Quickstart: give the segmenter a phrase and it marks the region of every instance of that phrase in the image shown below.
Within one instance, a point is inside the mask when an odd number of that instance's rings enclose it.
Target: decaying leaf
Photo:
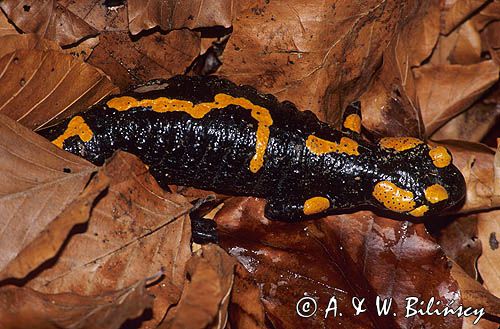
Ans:
[[[76,43],[87,37],[96,35],[97,31],[84,21],[62,6],[55,0],[4,0],[0,2],[0,7],[14,24],[25,33],[35,33],[46,39],[53,40],[62,46],[69,45]]]
[[[405,297],[414,296],[416,291],[422,300],[427,300],[432,296],[444,302],[459,302],[459,292],[456,283],[450,276],[447,260],[439,247],[426,233],[422,224],[413,224],[377,217],[367,212],[334,216],[308,223],[293,223],[270,222],[263,216],[263,203],[253,198],[236,198],[226,201],[226,206],[218,212],[215,218],[221,230],[220,238],[222,246],[232,255],[251,273],[260,288],[267,315],[275,327],[336,327],[361,328],[372,327],[391,328],[396,326],[407,327],[418,325],[433,327],[460,328],[462,320],[455,318],[421,317],[417,315],[411,319],[404,317]],[[310,318],[298,317],[294,310],[298,301],[308,296],[317,300],[318,312]],[[393,298],[390,316],[378,316],[374,314],[376,297]],[[364,305],[368,312],[355,316],[351,303],[353,297],[366,298]],[[333,317],[333,312],[325,313],[332,297],[336,297],[339,312],[343,313],[342,317]]]
[[[141,280],[123,289],[94,296],[84,296],[70,293],[58,294],[44,294],[28,288],[21,288],[9,286],[0,288],[0,328],[7,329],[43,328],[48,329],[118,329],[128,319],[132,319],[141,315],[145,309],[150,308],[152,304],[152,296],[147,293],[145,280]]]
[[[66,209],[78,196],[88,182],[92,173],[96,171],[96,167],[82,159],[59,149],[44,139],[6,117],[0,115],[0,223],[0,270],[4,269],[13,259],[48,227],[52,221]]]
[[[130,0],[127,2],[129,26],[130,32],[135,35],[144,30],[147,30],[159,26],[164,30],[169,31],[175,29],[187,28],[191,29],[217,26],[230,27],[231,25],[232,14],[234,4],[232,0],[215,0],[207,1],[201,0],[181,2],[175,2],[159,0],[152,0],[145,3],[140,0]]]
[[[162,319],[166,311],[180,296],[184,280],[184,265],[191,254],[190,247],[190,224],[188,213],[191,206],[182,196],[165,192],[161,189],[142,163],[135,157],[126,153],[119,152],[102,169],[111,180],[107,193],[94,206],[85,232],[72,237],[59,255],[56,262],[28,283],[29,287],[45,293],[57,293],[69,291],[84,295],[97,294],[104,291],[121,289],[142,278],[150,276],[163,269],[163,276],[152,292],[156,294],[156,289],[163,291],[163,281],[167,286],[169,294],[159,293],[154,302],[153,319],[157,323]]]
[[[4,114],[28,127],[33,129],[43,127],[70,115],[84,110],[117,89],[102,72],[75,58],[57,51],[49,50],[45,51],[32,49],[30,50],[18,50],[3,56],[0,60],[0,70],[4,74],[0,75],[0,113]]]
[[[186,265],[186,272],[189,278],[185,286],[181,297],[177,306],[170,310],[164,322],[159,328],[163,329],[172,328],[200,329],[207,328],[225,328],[227,317],[227,304],[233,283],[233,273],[235,262],[226,252],[216,245],[208,245],[202,247],[197,256],[192,257]]]
[[[500,213],[499,209],[494,211],[478,214],[478,235],[482,243],[482,253],[478,260],[478,270],[484,283],[484,286],[494,295],[500,298],[500,277],[498,267],[500,263]]]

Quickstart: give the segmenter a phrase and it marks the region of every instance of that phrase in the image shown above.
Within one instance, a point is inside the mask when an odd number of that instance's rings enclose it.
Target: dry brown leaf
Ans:
[[[471,278],[478,279],[478,273],[476,267],[477,258],[481,255],[481,241],[478,237],[477,218],[476,214],[469,215],[456,218],[450,222],[446,223],[444,227],[433,228],[436,226],[442,226],[444,223],[436,222],[432,222],[428,223],[428,227],[433,231],[438,243],[442,247],[448,258],[457,263]]]
[[[59,255],[55,264],[41,273],[27,284],[32,288],[45,293],[56,293],[70,291],[85,295],[102,293],[101,291],[121,289],[144,277],[150,276],[163,268],[162,281],[151,288],[156,297],[153,309],[152,327],[162,319],[167,309],[178,300],[184,280],[184,265],[191,254],[190,247],[190,223],[188,215],[191,205],[180,195],[167,193],[161,189],[142,163],[136,157],[119,151],[102,169],[111,179],[108,193],[95,204],[86,231],[72,237]]]
[[[500,21],[496,21],[489,24],[483,31],[481,35],[484,44],[484,48],[489,51],[489,53],[498,65],[500,65]]]
[[[432,56],[429,61],[432,65],[445,64],[474,64],[481,61],[481,51],[482,53],[481,36],[474,26],[471,20],[468,20],[461,25],[447,36],[441,35]]]
[[[151,307],[153,297],[146,292],[146,282],[143,280],[117,291],[93,296],[83,296],[69,293],[61,294],[44,294],[27,288],[9,287],[0,287],[0,328],[5,329],[23,329],[27,328],[62,329],[118,329],[128,319],[132,319],[141,315],[145,309]]]
[[[498,165],[494,164],[494,151],[482,144],[463,141],[442,141],[439,143],[448,148],[451,152],[453,156],[453,164],[461,171],[465,178],[467,189],[466,201],[459,212],[483,211],[500,206],[500,190],[495,191],[495,171]]]
[[[4,56],[17,50],[26,49],[34,49],[46,51],[51,50],[62,50],[57,43],[53,41],[41,38],[35,34],[13,34],[9,35],[0,37],[0,43],[2,46],[0,49],[0,58],[4,57]]]
[[[486,25],[495,20],[500,20],[500,1],[494,0],[489,3],[486,7],[482,8],[480,12],[473,16],[471,19],[475,26],[478,31],[482,30]]]
[[[96,167],[84,160],[61,150],[44,139],[6,117],[0,114],[0,228],[0,269],[3,269],[60,214],[75,200],[87,184],[92,173],[96,171]]]
[[[500,237],[500,210],[478,214],[478,235],[482,243],[482,254],[479,258],[478,263],[478,270],[484,283],[485,288],[494,295],[500,298],[500,249],[499,245]]]
[[[417,88],[417,95],[422,116],[425,126],[427,134],[430,135],[449,120],[467,108],[486,90],[498,80],[498,65],[493,61],[489,60],[477,64],[467,65],[427,65],[414,69]]]
[[[178,305],[168,312],[166,319],[159,328],[162,329],[173,328],[178,329],[182,328],[191,329],[218,328],[225,328],[227,316],[227,302],[233,285],[235,260],[217,245],[209,244],[202,247],[198,254],[192,257],[186,265],[186,272],[189,278],[185,286],[180,299]]]
[[[101,170],[91,181],[80,196],[79,196],[39,233],[37,237],[30,241],[14,259],[8,263],[0,273],[0,280],[11,278],[23,278],[35,269],[42,263],[55,256],[65,242],[70,232],[76,225],[85,223],[88,221],[93,203],[98,196],[108,187],[109,180]],[[15,246],[16,249],[24,247],[22,246]],[[13,244],[21,241],[13,241]]]
[[[32,129],[43,127],[70,115],[85,109],[116,90],[109,80],[103,73],[91,66],[71,56],[55,51],[33,50],[20,50],[7,54],[0,59],[0,83],[2,87],[0,91],[0,113],[4,114]]]
[[[62,5],[82,19],[88,24],[100,32],[120,31],[124,32],[128,31],[127,7],[123,5],[121,6],[115,6],[111,9],[104,5],[110,1],[94,0],[80,0],[76,1],[72,0],[58,0],[58,3]]]
[[[500,117],[500,107],[497,107],[496,104],[484,104],[483,102],[479,101],[462,113],[453,118],[436,131],[431,137],[435,140],[454,139],[458,140],[460,139],[472,142],[480,142],[488,133],[494,125],[498,117]]]
[[[415,83],[413,75],[412,68],[420,65],[431,53],[438,39],[439,33],[439,3],[435,0],[423,2],[414,13],[414,17],[408,24],[404,25],[402,29],[391,41],[383,55],[383,64],[367,91],[360,98],[362,106],[363,118],[363,126],[376,135],[387,136],[409,136],[424,137],[424,127],[421,121],[417,99]]]
[[[99,36],[91,38],[86,39],[75,46],[70,48],[64,48],[63,52],[68,54],[83,61],[85,61],[89,58],[92,53],[94,48],[99,44]]]
[[[250,272],[260,288],[267,315],[273,326],[283,328],[372,328],[410,328],[416,326],[460,328],[462,321],[456,318],[426,317],[417,316],[410,318],[404,318],[405,297],[418,296],[425,301],[433,296],[442,302],[459,301],[458,287],[450,275],[447,260],[439,247],[426,233],[422,224],[413,224],[377,217],[369,212],[332,216],[312,222],[296,223],[271,222],[263,216],[263,202],[253,198],[234,198],[226,201],[226,206],[217,213],[216,220],[219,226],[221,245]],[[318,306],[317,314],[309,318],[300,318],[295,311],[296,303],[305,296],[315,298]],[[394,297],[390,316],[378,316],[374,313],[376,296]],[[325,310],[332,295],[337,298],[339,311],[344,315],[335,317],[331,311],[325,321]],[[355,316],[351,302],[353,297],[367,298],[364,304],[367,312]],[[398,313],[396,317],[392,317],[392,312]]]
[[[55,41],[59,44],[63,46],[74,44],[87,37],[96,35],[98,32],[84,21],[62,6],[55,0],[4,0],[0,2],[0,7],[7,15],[12,22],[25,33],[35,33],[44,38]]]
[[[260,298],[260,291],[252,277],[244,268],[241,264],[237,264],[235,272],[235,279],[229,307],[229,322],[232,328],[261,329],[267,328],[265,321],[265,312],[264,307]]]
[[[153,0],[145,2],[140,0],[130,0],[127,2],[129,26],[130,32],[135,35],[144,30],[147,30],[159,26],[166,31],[177,29],[186,28],[192,29],[216,26],[230,27],[233,14],[233,0],[215,0],[207,1],[201,0],[177,2],[158,0]]]
[[[127,32],[103,32],[100,37],[100,42],[89,59],[89,63],[101,69],[111,77],[114,83],[123,90],[127,89],[132,85],[141,83],[151,79],[160,78],[168,78],[173,75],[184,73],[199,53],[200,49],[200,40],[197,33],[186,30],[176,30],[165,35],[159,32],[139,38],[135,43]]]
[[[441,1],[442,5],[441,22],[441,32],[444,34],[448,34],[473,13],[488,2],[487,0],[444,0],[446,1]]]
[[[380,64],[382,54],[392,38],[399,34],[401,26],[408,23],[429,1],[420,4],[415,1],[352,2],[310,1],[294,0],[283,3],[275,1],[254,1],[235,2],[235,18],[233,22],[233,32],[228,42],[222,58],[223,64],[218,72],[236,82],[251,85],[265,92],[271,92],[281,99],[287,99],[296,103],[300,109],[314,111],[329,122],[334,122],[339,118],[341,110],[347,103],[356,99],[366,87],[374,72]]]
[[[459,285],[464,306],[471,307],[478,309],[484,308],[486,313],[496,316],[500,316],[500,298],[494,296],[478,282],[466,274],[460,266],[454,263],[451,269],[452,278],[456,279]]]
[[[10,22],[9,24],[8,19],[3,12],[0,11],[0,37],[5,35],[18,34],[19,34],[15,27]]]

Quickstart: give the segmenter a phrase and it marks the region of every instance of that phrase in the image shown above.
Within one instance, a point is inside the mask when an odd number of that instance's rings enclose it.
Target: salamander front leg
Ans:
[[[276,197],[268,199],[265,209],[265,214],[267,218],[274,220],[279,220],[291,222],[317,217],[325,213],[325,211],[331,208],[331,202],[327,197],[319,196],[315,196],[307,199],[301,198],[289,198],[291,197],[283,198]]]
[[[346,107],[343,114],[342,123],[342,131],[347,133],[354,134],[361,134],[361,105],[360,101],[355,101]]]

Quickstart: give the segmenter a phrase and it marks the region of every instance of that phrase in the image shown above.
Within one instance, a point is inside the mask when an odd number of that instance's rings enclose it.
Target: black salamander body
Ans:
[[[272,95],[264,95],[247,86],[238,86],[226,80],[215,77],[195,77],[177,76],[165,82],[160,90],[130,93],[111,97],[62,123],[40,132],[55,144],[100,166],[118,148],[139,156],[163,188],[168,184],[186,185],[228,194],[257,196],[267,199],[266,216],[273,219],[297,220],[364,206],[368,206],[417,217],[436,214],[459,203],[465,195],[465,184],[462,175],[451,162],[451,156],[443,146],[434,148],[412,137],[384,138],[376,145],[364,141],[359,137],[360,125],[359,107],[352,105],[346,111],[342,132],[320,121],[310,112],[301,112],[290,102],[278,102]]]

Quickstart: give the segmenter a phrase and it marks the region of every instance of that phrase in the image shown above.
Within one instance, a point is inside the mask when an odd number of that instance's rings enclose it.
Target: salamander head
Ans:
[[[405,214],[415,217],[438,215],[460,203],[464,199],[466,190],[465,181],[461,173],[452,163],[452,157],[448,150],[442,146],[432,147],[415,138],[388,137],[381,140],[379,144],[381,149],[378,157],[381,158],[379,171],[374,180],[370,198],[370,203],[379,208]]]

